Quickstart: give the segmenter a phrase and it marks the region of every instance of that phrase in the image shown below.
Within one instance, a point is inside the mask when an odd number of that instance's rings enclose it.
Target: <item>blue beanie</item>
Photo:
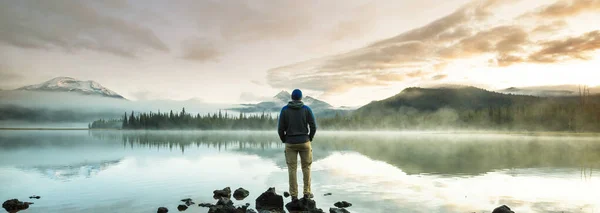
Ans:
[[[302,98],[302,94],[301,90],[297,89],[293,90],[293,91],[291,95],[292,100],[301,100]]]

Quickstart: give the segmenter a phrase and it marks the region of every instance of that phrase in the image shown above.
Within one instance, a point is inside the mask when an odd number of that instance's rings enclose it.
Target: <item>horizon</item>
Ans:
[[[299,88],[307,95],[337,106],[358,106],[390,97],[409,87],[431,87],[437,85],[455,85],[472,86],[493,91],[514,87],[581,85],[596,87],[600,85],[600,74],[594,71],[600,64],[600,31],[592,22],[600,17],[600,0],[546,1],[455,0],[432,4],[433,0],[410,2],[357,0],[321,3],[317,1],[267,3],[238,1],[227,3],[204,1],[171,3],[116,0],[108,2],[79,1],[51,4],[26,2],[1,2],[0,26],[8,30],[0,33],[0,52],[5,56],[0,62],[0,89],[7,90],[41,83],[62,75],[85,81],[94,81],[130,100],[201,100],[208,103],[256,103],[270,98],[279,91]],[[18,12],[28,10],[28,16]]]

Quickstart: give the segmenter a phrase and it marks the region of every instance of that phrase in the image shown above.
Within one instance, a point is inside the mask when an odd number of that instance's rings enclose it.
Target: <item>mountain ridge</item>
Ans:
[[[124,97],[94,81],[88,80],[89,81],[84,81],[69,77],[57,77],[41,83],[27,86],[21,87],[15,90],[33,91],[54,92],[70,92],[82,94],[87,95],[91,95],[107,97],[121,99],[125,99]]]

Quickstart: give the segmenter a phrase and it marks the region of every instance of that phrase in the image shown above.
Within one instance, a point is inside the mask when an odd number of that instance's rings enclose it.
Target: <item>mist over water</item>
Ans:
[[[595,175],[600,167],[600,140],[594,137],[568,137],[489,134],[462,134],[410,132],[329,132],[321,131],[313,143],[313,188],[318,207],[327,209],[336,201],[346,200],[355,204],[349,210],[356,212],[488,212],[505,203],[517,212],[592,212],[600,210],[600,179]],[[251,203],[254,207],[254,199],[268,187],[275,186],[280,194],[287,189],[287,170],[283,154],[283,145],[273,132],[243,131],[0,131],[0,199],[25,199],[34,194],[42,196],[27,212],[154,212],[158,206],[165,206],[174,211],[180,199],[190,197],[197,202],[213,202],[211,191],[228,186],[233,188],[244,187],[251,192],[250,198],[236,204]],[[192,207],[185,212],[207,212],[206,208]],[[334,196],[321,196],[330,191]]]

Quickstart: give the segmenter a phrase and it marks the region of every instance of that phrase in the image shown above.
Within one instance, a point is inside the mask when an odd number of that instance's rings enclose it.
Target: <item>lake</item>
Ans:
[[[505,204],[517,212],[600,212],[600,164],[600,137],[538,136],[491,134],[473,134],[386,132],[330,132],[320,131],[313,142],[313,191],[318,207],[327,211],[335,202],[345,200],[354,204],[348,210],[362,213],[419,212],[490,212],[496,207]],[[0,202],[14,198],[27,201],[30,195],[43,196],[24,212],[35,213],[114,212],[137,213],[156,212],[157,207],[164,206],[174,213],[181,199],[190,197],[196,202],[214,202],[211,191],[229,186],[234,190],[241,186],[250,191],[250,196],[238,204],[250,203],[254,207],[256,197],[270,187],[275,187],[280,195],[287,190],[287,170],[283,154],[283,145],[274,132],[230,131],[118,131],[56,130],[40,131],[0,130]],[[208,212],[207,208],[193,206],[185,212]],[[332,196],[322,196],[330,192]]]

